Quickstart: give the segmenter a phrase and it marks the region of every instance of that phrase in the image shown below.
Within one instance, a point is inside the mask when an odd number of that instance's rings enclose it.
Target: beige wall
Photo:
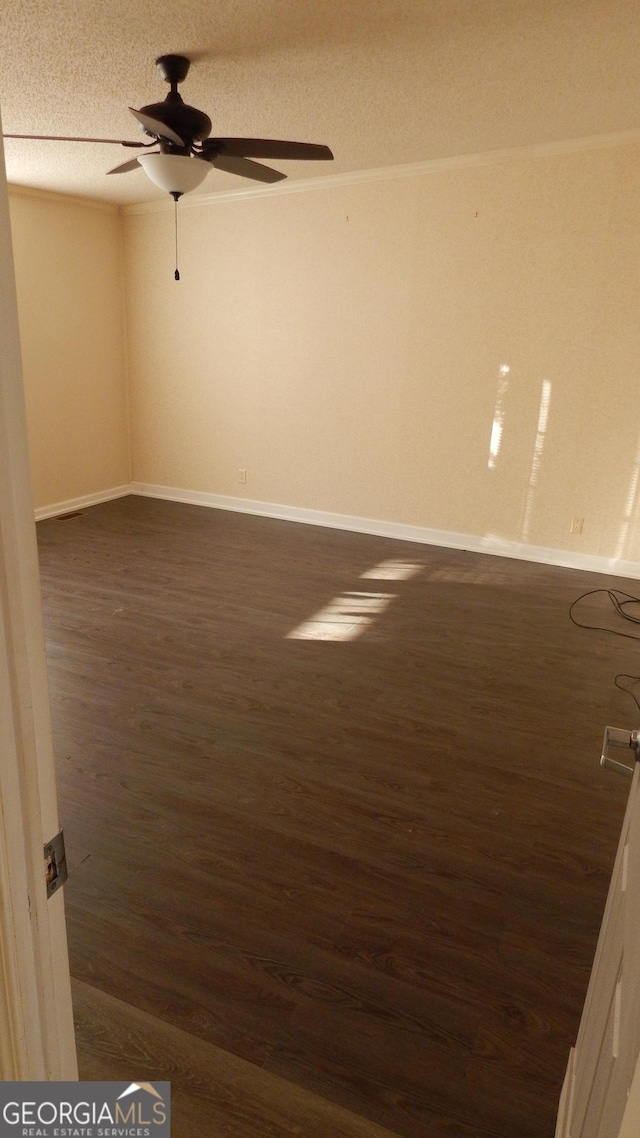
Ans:
[[[640,349],[640,147],[636,144],[548,156],[521,156],[409,177],[223,202],[185,203],[180,211],[181,282],[173,282],[173,220],[169,212],[125,212],[134,480],[601,555],[640,559],[638,512]],[[503,424],[499,451],[489,462],[494,419]],[[583,537],[568,534],[574,514],[585,518]],[[237,485],[240,466],[248,470],[246,487]]]
[[[107,492],[130,481],[337,513],[606,557],[640,560],[640,418],[637,411],[640,364],[640,144],[539,156],[516,156],[375,181],[221,201],[187,199],[179,208],[181,281],[173,280],[173,217],[160,209],[118,212],[67,199],[13,192],[11,204],[35,502],[41,507]],[[120,226],[124,225],[128,341],[125,353]],[[133,464],[130,469],[125,355],[128,359]],[[586,519],[581,538],[568,533],[573,515]],[[238,468],[247,468],[247,486],[238,485]]]
[[[107,491],[130,481],[121,249],[121,222],[118,210],[51,195],[40,195],[12,189],[10,203],[34,497],[37,508]]]

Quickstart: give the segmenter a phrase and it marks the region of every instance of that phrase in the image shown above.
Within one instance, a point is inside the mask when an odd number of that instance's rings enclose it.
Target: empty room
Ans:
[[[640,696],[640,411],[640,9],[630,0],[384,0],[83,5],[5,2],[0,17],[0,109],[3,127],[0,464],[3,813],[3,1079],[170,1084],[173,1135],[245,1138],[610,1138],[636,1133],[640,1117],[640,934],[631,895],[640,885],[635,762]]]

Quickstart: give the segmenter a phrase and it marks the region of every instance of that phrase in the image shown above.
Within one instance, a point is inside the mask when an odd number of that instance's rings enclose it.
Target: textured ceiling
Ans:
[[[291,178],[317,177],[544,142],[640,129],[640,3],[636,0],[215,0],[0,0],[0,107],[6,132],[83,135],[140,139],[140,129],[127,109],[163,99],[167,89],[153,62],[162,53],[183,53],[194,61],[181,90],[184,99],[211,115],[214,134],[270,137],[327,143],[335,154],[335,163],[273,163]],[[8,180],[19,184],[119,203],[150,201],[162,196],[141,171],[106,178],[105,171],[136,153],[117,146],[5,140]],[[213,170],[197,193],[211,193],[257,185]]]

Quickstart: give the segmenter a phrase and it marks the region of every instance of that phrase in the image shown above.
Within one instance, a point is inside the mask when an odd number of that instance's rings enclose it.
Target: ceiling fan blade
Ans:
[[[131,171],[141,166],[138,158],[134,158],[124,163],[123,163],[108,171],[107,174],[119,174]]]
[[[203,148],[216,148],[219,153],[250,158],[266,158],[296,160],[333,160],[333,155],[328,146],[316,144],[279,140],[242,138],[219,138],[217,139],[207,139],[203,144]]]
[[[286,178],[286,175],[268,167],[239,156],[217,154],[208,159],[214,167],[230,173],[266,183],[273,183]]]
[[[136,119],[149,134],[166,139],[184,148],[187,144],[171,128],[162,122],[130,107],[129,109]]]
[[[52,141],[62,141],[92,143],[104,143],[121,145],[128,147],[142,148],[154,145],[154,143],[145,143],[137,141],[130,141],[126,140],[85,137],[57,136],[44,136],[28,134],[3,133],[4,138],[37,140]]]

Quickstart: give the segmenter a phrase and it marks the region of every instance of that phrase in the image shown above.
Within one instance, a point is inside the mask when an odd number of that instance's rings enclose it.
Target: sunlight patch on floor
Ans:
[[[360,575],[360,579],[397,580],[405,580],[409,579],[425,568],[421,563],[399,560],[387,560],[370,569],[367,570]]]
[[[384,610],[393,598],[393,594],[348,592],[334,598],[328,605],[287,634],[287,639],[301,639],[343,641],[357,638]]]
[[[395,593],[361,591],[347,591],[332,599],[325,607],[287,633],[286,639],[338,641],[354,640],[378,619],[395,597]],[[360,580],[407,580],[424,570],[424,565],[418,562],[401,559],[390,559],[364,571],[360,576]]]

